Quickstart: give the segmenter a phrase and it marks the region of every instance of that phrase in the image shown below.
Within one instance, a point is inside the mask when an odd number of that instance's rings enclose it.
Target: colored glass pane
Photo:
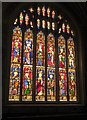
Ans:
[[[50,17],[50,8],[48,8],[47,11],[47,16]]]
[[[17,26],[14,30],[13,28],[12,42],[12,46],[11,57],[11,61],[10,76],[9,91],[9,101],[19,101],[20,93],[20,72],[21,72],[20,68],[21,58],[22,44],[22,33],[21,29]]]
[[[52,30],[55,30],[55,24],[56,23],[52,22]]]
[[[23,64],[23,75],[22,90],[22,100],[25,101],[32,101],[32,75],[33,61],[33,34],[31,30],[29,29],[27,29],[24,36],[24,49]]]
[[[45,5],[42,9],[42,14],[44,17],[46,13],[44,12],[46,12]]]
[[[37,35],[37,39],[36,48],[36,64],[37,66],[41,66],[45,65],[45,38],[44,34],[40,31]]]
[[[70,32],[70,28],[69,24],[67,24],[66,28],[68,35]]]
[[[45,20],[42,20],[42,28],[45,28],[46,27],[46,23]]]
[[[47,65],[50,67],[54,67],[55,63],[55,40],[53,35],[51,34],[49,34],[47,38],[47,54],[48,52],[47,57]]]
[[[68,81],[69,88],[68,92],[69,90],[69,101],[76,101],[77,100],[76,87],[76,71],[75,58],[75,51],[73,38],[69,38],[67,43],[68,47],[67,45],[68,49],[68,79],[69,83]]]
[[[29,17],[27,13],[25,16],[25,21],[26,27],[29,23]]]
[[[51,23],[47,21],[47,28],[50,29],[51,25],[49,24]]]
[[[53,9],[52,13],[52,17],[54,20],[55,16],[55,11]]]
[[[29,29],[27,29],[26,33],[25,31],[24,42],[24,50],[23,63],[25,64],[32,65],[33,63],[33,34],[31,30]]]
[[[23,21],[23,13],[21,12],[19,17],[20,21],[20,25],[22,25]]]
[[[31,14],[32,13],[34,12],[34,9],[32,8],[29,9]]]
[[[36,101],[45,101],[45,67],[37,66],[36,69]]]
[[[31,66],[29,65],[24,65],[23,68],[23,79],[22,92],[22,100],[25,101],[32,101],[32,64]]]
[[[41,10],[39,6],[37,9],[37,14],[40,15],[41,14]]]
[[[55,41],[54,36],[50,33],[47,38],[47,101],[56,101],[56,89],[55,74]]]
[[[22,40],[22,33],[20,28],[18,27],[17,27],[13,30],[12,43],[12,49],[11,58],[11,62],[17,63],[16,62],[20,63],[21,61],[21,54],[22,42],[21,44]]]
[[[50,68],[52,67],[49,68],[48,66],[47,71],[47,101],[56,101],[56,88],[55,75],[55,68]]]
[[[63,22],[62,27],[62,31],[65,32],[65,24]]]
[[[37,35],[36,50],[36,101],[44,101],[45,99],[45,37],[42,31],[40,31]]]
[[[20,89],[20,64],[11,64],[10,77],[9,91],[9,101],[19,101]]]
[[[30,21],[30,27],[33,28],[33,23],[34,22]]]
[[[41,25],[40,20],[40,19],[37,19],[37,28],[40,28],[40,23]]]
[[[66,49],[65,40],[63,36],[60,36],[58,39],[58,50],[59,64],[59,100],[62,101],[67,101],[67,80],[66,67]]]

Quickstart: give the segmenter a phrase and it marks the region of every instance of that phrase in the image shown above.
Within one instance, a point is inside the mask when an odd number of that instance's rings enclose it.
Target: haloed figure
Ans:
[[[43,65],[43,56],[44,58],[43,54],[44,50],[44,46],[41,44],[40,43],[37,53],[38,62],[37,60],[38,63],[36,63],[40,66]]]
[[[50,66],[54,65],[54,55],[53,46],[50,46],[48,50],[48,66]]]
[[[38,75],[38,79],[36,83],[37,87],[37,95],[43,95],[43,84],[44,86],[43,78],[42,71],[39,71]]]

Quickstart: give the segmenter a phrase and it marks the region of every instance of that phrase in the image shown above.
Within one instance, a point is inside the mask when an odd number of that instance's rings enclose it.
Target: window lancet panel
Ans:
[[[19,101],[20,95],[20,80],[21,76],[20,78],[21,69],[21,65],[20,62],[21,64],[21,59],[22,45],[22,32],[20,27],[19,29],[18,25],[14,30],[13,28],[12,42],[12,46],[11,57],[11,61],[10,76],[9,91],[9,101]]]
[[[56,101],[56,85],[55,70],[55,40],[54,35],[50,33],[47,38],[47,101]]]
[[[68,81],[69,88],[68,92],[69,90],[69,101],[76,101],[77,100],[76,87],[76,70],[75,57],[75,53],[74,42],[73,38],[69,38],[67,42],[68,52],[68,77],[69,83]]]
[[[36,50],[36,101],[45,101],[45,36],[43,32],[41,30],[37,35]]]
[[[23,81],[22,86],[22,100],[25,101],[32,101],[32,77],[33,63],[33,34],[31,30],[29,29],[27,29],[24,36],[24,46],[23,61],[23,79],[22,83]]]
[[[65,40],[63,36],[60,36],[58,39],[58,50],[59,64],[59,101],[67,101],[67,79],[66,66],[66,47]]]

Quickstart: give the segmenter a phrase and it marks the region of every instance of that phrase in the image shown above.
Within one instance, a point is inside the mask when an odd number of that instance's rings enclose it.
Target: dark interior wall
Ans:
[[[2,73],[3,81],[3,91],[2,95],[3,107],[3,117],[7,111],[7,114],[10,110],[10,108],[5,106],[7,104],[6,99],[8,96],[8,94],[5,94],[5,92],[8,88],[9,82],[9,74],[10,58],[11,40],[12,28],[13,28],[12,24],[17,14],[16,13],[22,10],[20,9],[26,6],[29,6],[28,3],[3,3],[2,12],[2,38],[3,38],[2,42],[3,44],[2,49],[3,55],[2,53],[3,62],[2,60],[3,74]],[[85,3],[61,3],[55,4],[57,3],[52,3],[52,6],[58,7],[57,6],[58,4],[68,12],[66,13],[69,13],[73,18],[76,22],[75,23],[78,27],[81,34],[82,42],[83,55],[83,59],[84,63],[83,62],[84,70],[84,75],[83,75],[85,82],[84,87],[86,88],[84,92],[85,92],[85,106],[83,107],[71,107],[66,108],[66,112],[62,113],[62,112],[65,108],[62,106],[60,109],[56,107],[48,107],[48,109],[45,109],[44,114],[52,113],[58,115],[57,113],[58,113],[62,114],[60,115],[67,114],[69,113],[67,112],[69,109],[69,112],[73,113],[74,110],[76,114],[77,113],[81,113],[86,114],[87,108],[87,80],[86,82],[87,76],[87,67],[86,69],[87,64],[86,60],[87,60],[86,40],[87,26],[87,8]],[[39,115],[38,114],[38,113],[43,114],[41,111],[44,110],[44,107],[40,107],[36,108],[30,107],[30,113]],[[21,108],[19,107],[18,109],[19,113],[24,112],[24,111],[20,111]],[[29,114],[25,106],[24,109],[25,110],[26,110],[26,114],[24,115]],[[39,112],[34,113],[33,110],[37,111]],[[16,108],[15,107],[14,110],[14,114],[16,110]],[[54,110],[56,112],[53,112]],[[49,3],[50,4],[51,6],[51,3]],[[33,4],[35,4],[34,2]]]

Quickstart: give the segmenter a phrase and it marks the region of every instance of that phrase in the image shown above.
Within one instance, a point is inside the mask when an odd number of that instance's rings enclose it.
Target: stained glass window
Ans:
[[[48,6],[39,6],[35,7],[33,6],[27,10],[22,10],[19,14],[18,18],[15,18],[13,25],[14,27],[12,37],[11,59],[10,71],[9,92],[9,101],[27,102],[30,103],[34,102],[39,103],[39,102],[43,103],[47,102],[48,103],[56,103],[58,104],[62,102],[67,103],[73,101],[78,101],[77,80],[76,74],[78,71],[77,72],[76,59],[77,59],[75,49],[75,37],[74,39],[75,34],[70,22],[66,19],[68,18],[62,14],[54,9]]]

